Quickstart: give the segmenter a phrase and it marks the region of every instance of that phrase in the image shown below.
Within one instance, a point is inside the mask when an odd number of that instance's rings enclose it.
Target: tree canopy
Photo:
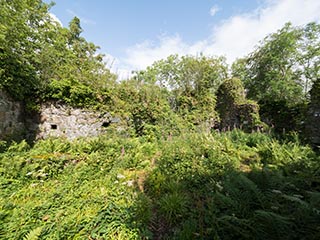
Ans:
[[[272,34],[268,35],[252,53],[247,58],[237,60],[232,67],[233,71],[233,75],[242,79],[248,92],[248,96],[253,99],[263,102],[271,99],[274,101],[283,101],[294,104],[307,100],[307,94],[311,87],[313,82],[319,77],[320,35],[320,25],[313,22],[304,26],[294,27],[291,23],[287,23],[283,28]]]
[[[228,68],[224,57],[206,57],[202,55],[198,56],[185,56],[171,55],[166,59],[158,61],[144,71],[137,72],[135,78],[139,81],[151,84],[156,84],[169,90],[168,97],[172,108],[190,122],[196,124],[206,121],[213,121],[217,119],[217,116],[215,110],[215,93],[219,86],[228,76]]]
[[[238,77],[244,82],[248,98],[258,101],[263,119],[269,124],[275,126],[276,131],[280,132],[296,130],[303,131],[303,124],[307,109],[307,105],[310,101],[310,97],[309,92],[314,82],[319,78],[320,48],[320,25],[314,22],[301,26],[293,26],[290,22],[275,33],[268,35],[253,52],[243,59],[238,59],[232,66],[232,75]]]
[[[86,102],[85,98],[92,98],[93,92],[107,86],[109,81],[113,81],[117,78],[106,67],[103,61],[103,55],[97,53],[98,47],[94,44],[86,41],[81,35],[82,30],[79,18],[75,17],[70,21],[69,28],[62,27],[59,23],[55,22],[48,11],[53,4],[47,4],[39,0],[34,1],[22,0],[14,0],[10,1],[0,0],[0,14],[1,18],[0,25],[0,79],[1,77],[0,87],[5,88],[15,99],[33,102],[40,99],[61,98],[70,103],[76,104],[80,100]]]

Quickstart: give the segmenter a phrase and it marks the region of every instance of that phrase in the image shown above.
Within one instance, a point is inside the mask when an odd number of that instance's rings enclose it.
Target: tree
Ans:
[[[35,65],[37,64],[37,55],[41,50],[42,44],[45,39],[43,36],[43,29],[48,27],[50,24],[48,10],[51,5],[46,4],[39,0],[32,1],[22,0],[13,0],[11,1],[1,0],[0,4],[0,80],[1,78],[0,87],[5,88],[14,98],[21,100],[27,97],[33,96],[36,90],[40,80],[37,74],[37,69]]]
[[[69,28],[64,28],[53,20],[48,11],[52,4],[46,4],[39,0],[32,1],[24,0],[19,1],[15,0],[10,1],[4,0],[0,0],[0,79],[1,77],[0,87],[5,89],[10,95],[17,99],[33,104],[45,99],[60,98],[70,103],[75,103],[80,100],[82,106],[88,100],[92,101],[93,95],[97,95],[100,90],[107,87],[110,82],[114,82],[116,78],[104,64],[102,54],[97,53],[99,47],[80,36],[82,30],[79,18],[75,17],[70,21]]]
[[[169,96],[171,107],[188,121],[194,124],[199,124],[208,121],[215,121],[216,117],[215,106],[215,93],[222,81],[227,78],[227,66],[223,57],[216,58],[206,57],[202,55],[198,57],[188,56],[179,57],[178,55],[171,55],[166,59],[155,62],[152,66],[147,68],[147,70],[138,72],[135,77],[138,81],[153,84],[157,84],[169,90]]]
[[[245,86],[248,90],[248,97],[258,100],[261,103],[269,99],[280,101],[284,101],[292,103],[297,103],[303,99],[302,90],[300,80],[296,74],[295,69],[298,58],[298,40],[301,36],[301,32],[298,28],[293,28],[291,24],[286,24],[283,28],[276,33],[267,36],[259,47],[252,53],[248,56],[246,63],[247,76],[244,80]]]
[[[302,30],[302,39],[301,37],[300,42],[299,55],[300,53],[299,62],[300,67],[298,71],[300,71],[299,74],[301,77],[305,96],[309,97],[308,94],[312,86],[312,84],[320,78],[320,24],[314,23],[316,22],[311,22],[305,26]]]
[[[96,90],[107,87],[109,82],[113,82],[117,77],[109,71],[103,61],[104,54],[98,53],[97,52],[100,48],[93,43],[86,41],[86,39],[80,36],[81,32],[83,31],[80,24],[80,18],[74,17],[69,24],[69,29],[60,28],[57,37],[51,47],[52,52],[59,49],[56,53],[57,61],[59,63],[54,71],[56,73],[54,79],[59,81],[70,80],[78,82],[87,86],[89,86]],[[63,60],[59,59],[63,56]]]
[[[320,25],[315,23],[310,23],[304,26],[298,27],[294,27],[288,22],[284,27],[275,33],[268,36],[262,41],[255,51],[250,54],[247,58],[237,60],[232,67],[232,75],[241,78],[245,85],[249,98],[258,101],[260,108],[260,113],[263,120],[272,125],[274,125],[277,132],[282,132],[285,130],[302,130],[301,124],[305,117],[306,105],[309,100],[309,91],[314,81],[319,77]]]
[[[245,87],[248,91],[248,97],[256,100],[262,103],[272,99],[272,101],[285,102],[290,105],[300,103],[307,100],[307,95],[313,83],[319,77],[320,35],[320,25],[315,23],[310,23],[305,26],[297,27],[293,27],[291,23],[287,23],[282,29],[273,34],[268,35],[260,44],[255,51],[250,54],[247,58],[237,60],[233,65],[232,69],[234,77],[240,77],[244,83]]]
[[[186,56],[179,57],[178,55],[171,55],[166,59],[155,62],[152,66],[148,67],[146,71],[141,71],[137,73],[135,78],[141,81],[156,83],[163,87],[169,88],[172,90],[178,90],[185,92],[193,92],[200,94],[204,91],[216,91],[220,84],[227,76],[227,65],[225,62],[225,58],[221,57],[216,58],[206,57],[202,55],[198,57]]]
[[[69,43],[71,46],[74,42],[75,41],[79,41],[80,39],[80,35],[82,32],[83,31],[80,25],[80,20],[79,18],[75,16],[70,22],[69,25]]]

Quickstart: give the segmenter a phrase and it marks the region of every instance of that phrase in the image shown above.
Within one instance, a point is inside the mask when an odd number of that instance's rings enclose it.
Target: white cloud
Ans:
[[[59,26],[63,26],[62,22],[60,20],[55,14],[51,13],[49,13],[50,17],[53,21],[58,23],[59,24],[61,25]]]
[[[74,17],[78,17],[79,18],[81,23],[83,23],[87,25],[96,25],[96,22],[90,19],[86,18],[82,16],[81,16],[75,12],[69,9],[66,10],[67,12],[68,13]]]
[[[212,42],[204,52],[214,52],[218,54],[225,54],[227,58],[230,62],[249,53],[258,42],[263,39],[266,35],[276,31],[282,27],[285,23],[290,21],[295,25],[302,25],[312,21],[320,21],[320,1],[316,0],[268,0],[266,7],[258,9],[252,13],[248,13],[244,15],[234,16],[227,20],[220,26],[216,27],[213,31],[211,38]]]
[[[104,54],[104,56],[103,60],[107,68],[110,69],[111,72],[117,75],[119,80],[122,80],[131,78],[133,75],[132,71],[130,70],[129,66],[125,66],[121,65],[119,59],[116,58],[110,54]]]
[[[154,42],[149,41],[145,41],[139,44],[134,45],[126,50],[127,57],[124,61],[125,64],[134,68],[132,69],[142,69],[149,65],[151,65],[154,61],[165,58],[172,54],[180,54],[178,55],[193,54],[200,53],[205,45],[200,42],[193,45],[189,45],[183,42],[183,41],[179,35],[171,36],[167,36],[163,35],[158,37],[158,41],[156,45]]]
[[[233,16],[221,22],[212,29],[212,34],[205,39],[187,45],[179,35],[169,36],[160,36],[155,43],[148,40],[130,47],[126,50],[126,57],[122,59],[119,64],[123,66],[123,69],[134,69],[132,70],[143,69],[150,65],[155,61],[165,58],[171,54],[177,54],[181,55],[202,53],[206,55],[225,55],[229,63],[233,61],[238,57],[243,57],[255,48],[253,47],[267,35],[281,28],[285,23],[290,21],[295,25],[301,25],[313,21],[320,22],[320,0],[266,0],[263,6],[251,12],[239,15]]]
[[[210,11],[210,15],[212,16],[216,15],[216,13],[221,9],[216,5],[215,5],[211,7]]]

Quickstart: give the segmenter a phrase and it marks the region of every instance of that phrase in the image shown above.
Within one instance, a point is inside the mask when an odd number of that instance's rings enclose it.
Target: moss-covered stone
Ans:
[[[259,107],[256,102],[247,100],[245,96],[245,90],[240,79],[234,78],[225,81],[219,88],[217,94],[217,110],[219,114],[220,118],[219,129],[222,130],[237,128],[241,128],[247,131],[251,131],[258,128],[262,127],[262,123],[259,116]]]

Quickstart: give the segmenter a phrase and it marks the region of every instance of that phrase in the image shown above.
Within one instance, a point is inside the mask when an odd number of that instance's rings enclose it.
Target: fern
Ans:
[[[290,218],[282,216],[273,212],[260,210],[257,210],[253,219],[253,223],[255,227],[257,235],[261,239],[292,239],[293,236],[290,233],[292,232],[293,224]]]
[[[231,198],[234,203],[233,210],[243,217],[249,217],[252,213],[252,209],[263,208],[267,205],[267,202],[264,195],[261,192],[256,183],[252,181],[243,174],[233,174],[228,177],[224,184],[224,190],[227,195]]]
[[[258,133],[254,136],[237,131],[229,133],[216,133],[209,135],[187,132],[182,135],[152,142],[141,137],[133,138],[125,138],[120,136],[79,139],[69,142],[63,139],[50,139],[39,141],[32,146],[13,143],[11,148],[0,154],[0,213],[0,239],[14,239],[18,236],[22,239],[41,239],[45,234],[47,239],[84,239],[89,236],[95,239],[148,239],[152,236],[156,239],[311,239],[319,239],[320,194],[318,190],[319,164],[320,158],[308,148],[297,143],[281,142]],[[56,220],[54,225],[49,230],[37,226],[37,218],[46,216],[49,211]],[[249,168],[245,173],[238,166],[242,162]],[[121,182],[117,175],[122,174],[127,178]],[[134,180],[132,187],[127,184],[127,180]],[[26,228],[20,229],[22,220]]]
[[[235,216],[226,215],[219,218],[218,219],[219,230],[221,239],[252,239],[252,232],[254,232],[254,227],[250,224],[249,220],[241,218],[238,218]]]
[[[30,231],[23,239],[24,240],[38,240],[41,234],[43,227],[40,227],[36,228]]]

